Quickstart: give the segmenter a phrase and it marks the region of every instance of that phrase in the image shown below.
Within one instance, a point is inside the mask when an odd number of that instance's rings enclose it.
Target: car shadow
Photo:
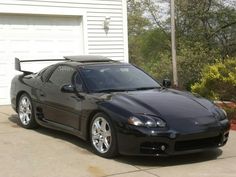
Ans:
[[[172,166],[196,163],[207,161],[214,160],[221,156],[222,154],[222,150],[220,149],[213,149],[215,150],[210,150],[202,152],[191,154],[173,156],[165,157],[161,157],[155,156],[157,157],[143,156],[123,156],[121,155],[113,159],[115,160],[115,161],[131,165],[137,166],[148,167],[146,168],[161,166],[161,167],[168,166]],[[38,129],[32,130],[44,135],[53,137],[61,140],[66,141],[79,147],[86,150],[82,152],[94,153],[89,143],[73,135],[48,128],[40,127]],[[17,117],[17,115],[13,115],[8,118],[8,120],[16,124],[16,126],[20,126]]]
[[[198,163],[213,160],[217,159],[222,154],[222,150],[220,149],[212,149],[214,150],[210,150],[202,152],[195,153],[191,154],[179,155],[164,157],[157,157],[159,156],[153,157],[145,156],[141,157],[135,156],[121,156],[116,158],[117,161],[128,164],[136,166],[140,166],[149,168],[151,167],[155,167],[159,166],[160,167],[171,166],[175,166],[180,165]]]
[[[38,133],[48,136],[65,141],[66,141],[79,147],[85,150],[89,153],[93,153],[92,148],[91,148],[89,143],[81,139],[74,135],[66,133],[56,130],[40,126],[39,128],[31,130]],[[16,113],[15,115],[11,115],[8,119],[10,121],[15,124],[15,126],[19,127],[21,126],[19,122]]]

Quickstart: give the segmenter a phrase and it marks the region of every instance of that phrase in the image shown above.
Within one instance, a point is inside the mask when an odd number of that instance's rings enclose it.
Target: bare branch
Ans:
[[[222,26],[215,31],[210,35],[208,39],[212,38],[214,36],[219,32],[224,29],[236,24],[236,21],[232,22]]]

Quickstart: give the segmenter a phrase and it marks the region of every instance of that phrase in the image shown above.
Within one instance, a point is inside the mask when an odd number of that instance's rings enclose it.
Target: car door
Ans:
[[[78,129],[79,127],[79,119],[81,112],[81,102],[82,100],[78,97],[76,92],[67,93],[62,91],[62,87],[65,85],[69,85],[73,88],[73,80],[75,76],[77,73],[76,69],[70,66],[64,65],[59,65],[52,73],[50,77],[48,79],[43,85],[41,91],[41,99],[44,105],[43,106],[42,105],[43,109],[44,118],[49,121],[63,125],[68,127],[69,128]]]

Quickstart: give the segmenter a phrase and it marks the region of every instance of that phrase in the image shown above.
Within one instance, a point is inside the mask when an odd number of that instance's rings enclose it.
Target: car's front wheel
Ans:
[[[90,138],[92,146],[96,154],[97,154],[100,156],[107,158],[111,158],[117,155],[117,146],[116,133],[111,121],[109,118],[109,117],[102,113],[97,113],[93,118],[91,122],[90,129]]]
[[[26,93],[22,94],[18,102],[18,115],[19,121],[22,127],[29,129],[37,128],[38,126],[37,122],[35,120],[33,105],[31,99]]]

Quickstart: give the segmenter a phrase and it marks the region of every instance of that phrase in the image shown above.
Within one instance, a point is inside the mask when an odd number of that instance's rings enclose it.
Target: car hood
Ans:
[[[159,117],[163,119],[171,126],[184,127],[184,131],[189,128],[192,130],[192,124],[196,128],[196,124],[201,125],[206,125],[215,124],[216,120],[212,114],[211,109],[215,106],[211,102],[203,98],[195,97],[191,93],[187,92],[183,92],[172,89],[157,90],[153,89],[155,90],[137,91],[119,93],[115,93],[103,95],[109,100],[109,102],[122,108],[130,112],[135,115],[136,114],[147,114]]]

